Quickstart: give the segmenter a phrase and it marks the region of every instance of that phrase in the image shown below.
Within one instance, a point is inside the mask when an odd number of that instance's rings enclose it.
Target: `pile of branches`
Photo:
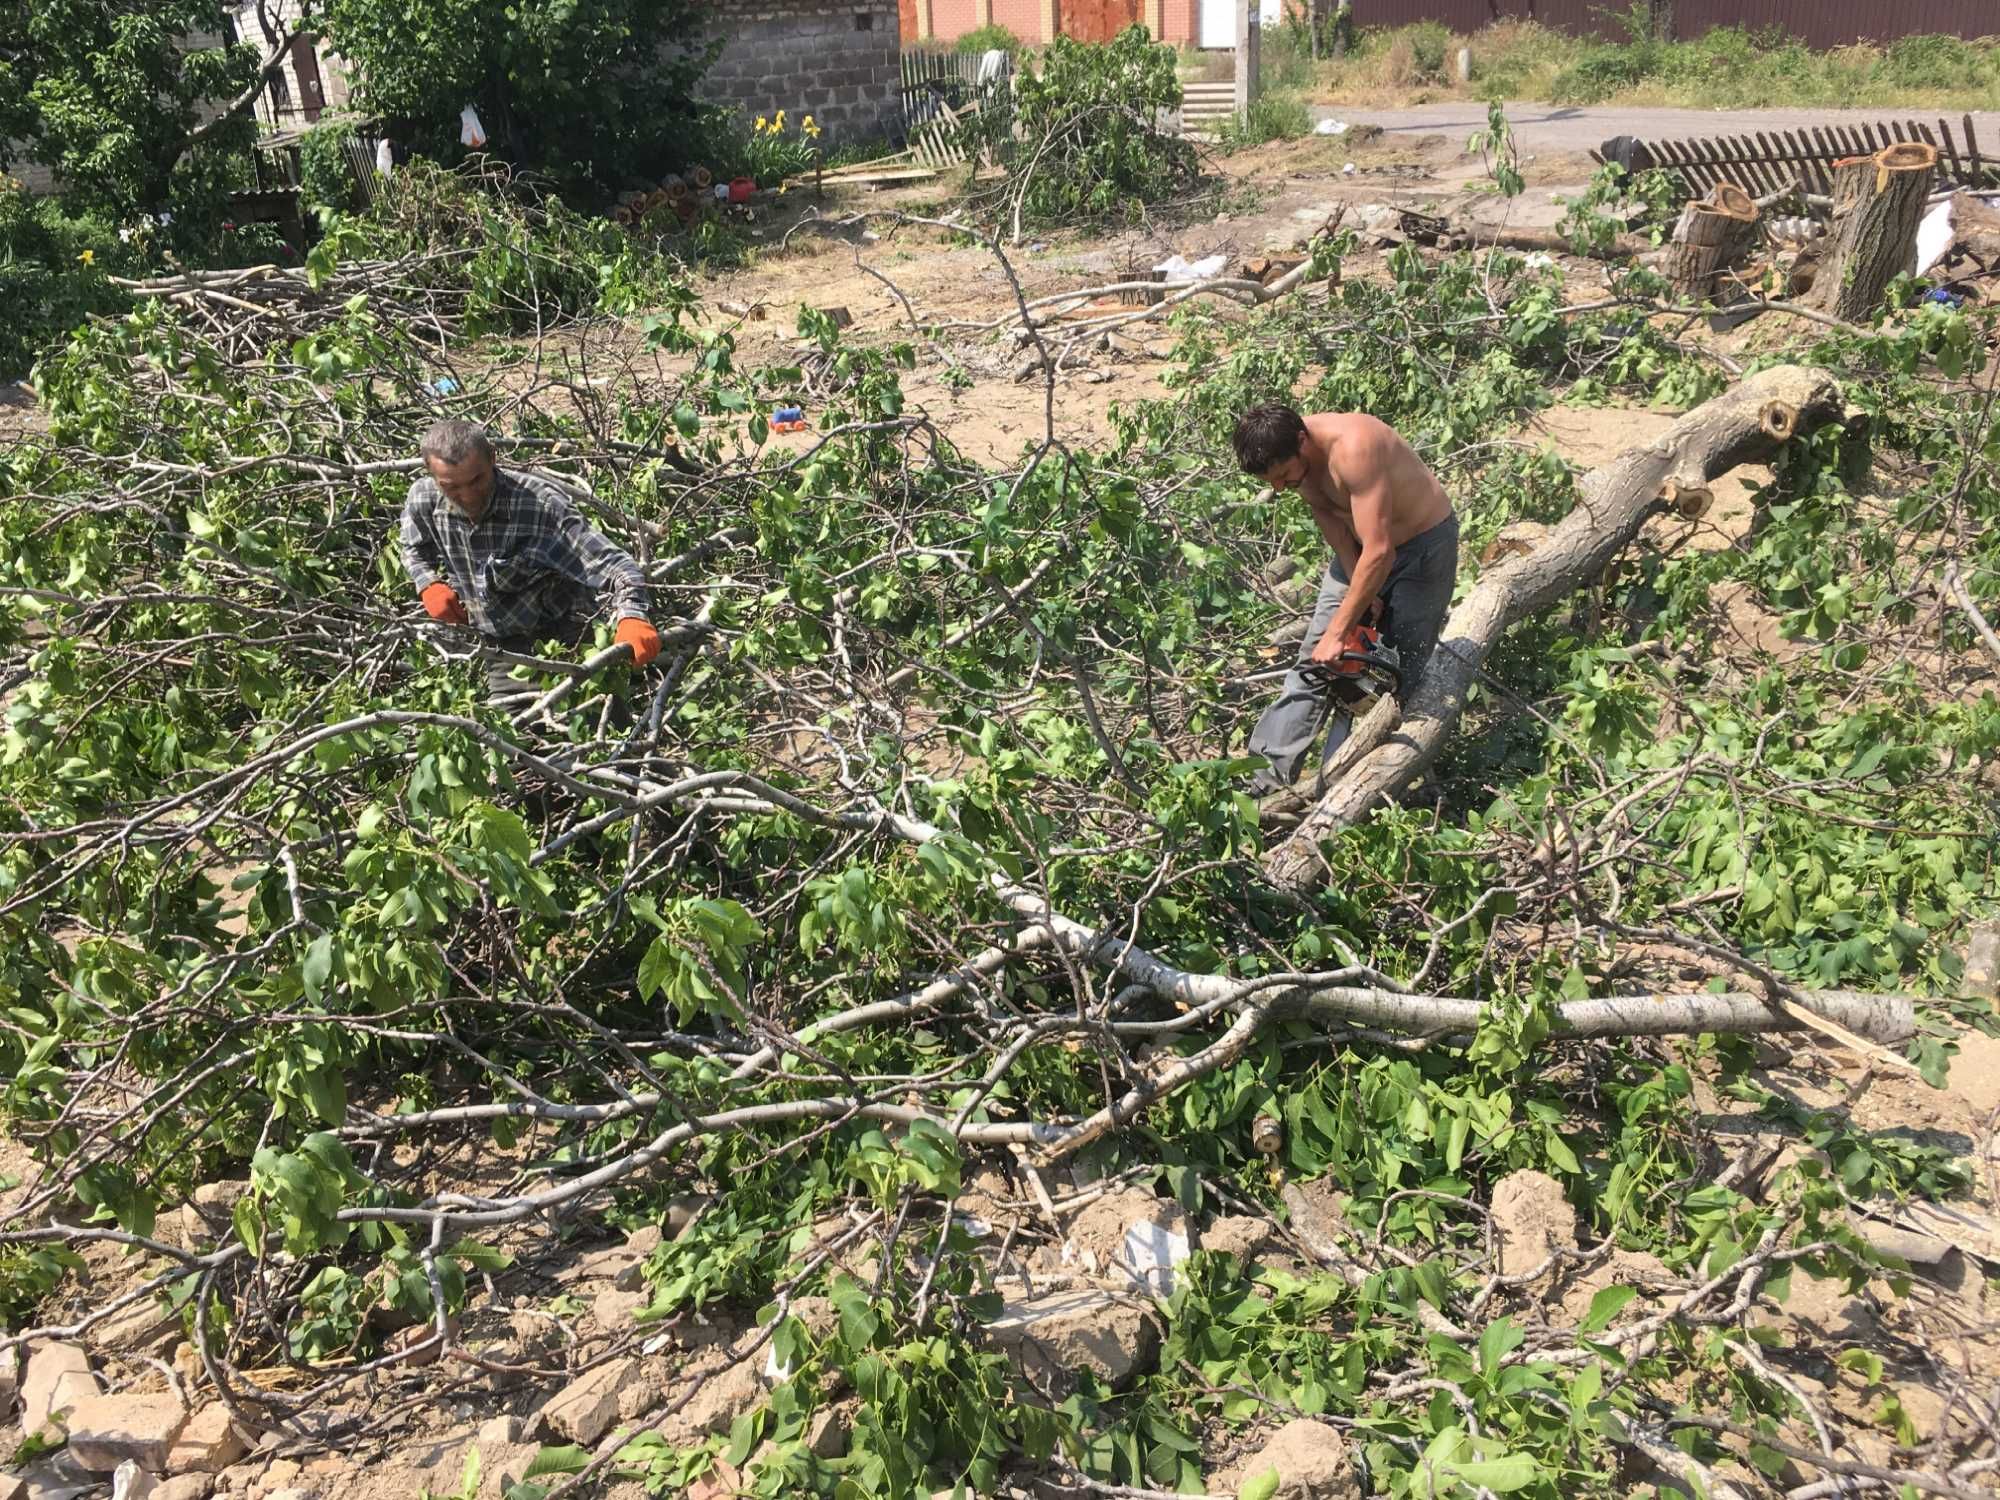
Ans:
[[[1201,181],[1199,155],[1192,143],[1165,126],[1182,101],[1174,51],[1151,41],[1143,27],[1133,25],[1108,44],[1086,44],[1059,36],[1016,84],[1013,114],[992,111],[969,122],[975,144],[1001,148],[1007,169],[998,185],[975,194],[973,208],[1011,226],[1011,240],[1018,244],[1026,229],[1136,222],[1149,208],[1192,196]],[[978,142],[977,132],[997,127],[1008,131],[1005,140]]]
[[[1853,753],[1870,713],[1667,692],[1693,754],[1640,711],[1632,654],[1590,659],[1577,686],[1485,673],[1497,635],[1605,564],[1663,497],[1749,455],[1785,455],[1809,493],[1837,459],[1844,404],[1824,371],[1775,369],[1691,415],[1673,440],[1583,480],[1580,542],[1491,571],[1463,603],[1401,739],[1370,739],[1292,844],[1268,852],[1226,746],[1245,724],[1246,646],[1292,612],[1267,581],[1301,538],[1254,500],[1231,541],[1213,523],[1236,478],[1186,469],[1178,442],[1100,460],[1047,442],[1014,472],[980,471],[896,400],[890,358],[844,346],[837,400],[807,449],[765,460],[634,423],[683,409],[712,430],[773,392],[718,358],[679,371],[615,337],[573,351],[593,379],[549,378],[511,396],[468,379],[460,408],[506,421],[505,460],[554,472],[648,571],[670,648],[650,675],[522,662],[542,693],[516,716],[478,697],[480,645],[422,620],[389,542],[436,365],[400,322],[326,326],[310,366],[283,343],[241,359],[261,306],[234,332],[204,331],[163,308],[90,331],[43,369],[54,434],[6,466],[0,964],[10,1128],[43,1162],[0,1244],[12,1343],[79,1334],[156,1295],[185,1307],[203,1379],[256,1425],[324,1445],[370,1430],[372,1381],[424,1389],[430,1356],[458,1371],[469,1274],[548,1245],[547,1225],[586,1206],[653,1220],[677,1190],[721,1186],[719,1210],[654,1260],[662,1317],[842,1286],[826,1253],[794,1259],[791,1238],[841,1206],[878,1250],[872,1320],[809,1348],[779,1319],[807,1403],[831,1369],[930,1370],[938,1437],[929,1475],[875,1450],[883,1493],[1051,1454],[1053,1402],[1007,1403],[1004,1364],[977,1339],[996,1265],[954,1231],[950,1203],[978,1164],[1005,1163],[1062,1219],[1059,1168],[1176,1185],[1192,1205],[1273,1203],[1252,1125],[1268,1109],[1286,1121],[1278,1164],[1299,1177],[1336,1173],[1373,1245],[1294,1224],[1308,1257],[1348,1288],[1313,1313],[1383,1322],[1372,1384],[1324,1399],[1350,1423],[1387,1402],[1381,1463],[1415,1470],[1427,1433],[1518,1417],[1521,1450],[1607,1474],[1606,1441],[1706,1483],[1704,1463],[1664,1439],[1681,1335],[1702,1327],[1752,1356],[1746,1322],[1773,1274],[1866,1270],[1842,1186],[1791,1175],[1765,1196],[1694,1201],[1729,1164],[1660,1081],[1680,1065],[1661,1036],[1837,1028],[1885,1069],[1941,1048],[1915,955],[1873,937],[1898,911],[1992,899],[1991,787],[1933,773],[1987,730],[1921,707],[1895,760]],[[1477,1331],[1502,1292],[1475,1187],[1525,1167],[1560,1173],[1609,1235],[1658,1234],[1680,1271],[1671,1305],[1591,1332],[1553,1331],[1488,1355]],[[1424,821],[1395,805],[1410,775],[1436,760],[1473,684],[1519,695],[1549,740],[1489,811]],[[1988,588],[1969,538],[1993,491],[1972,468],[1933,477],[1901,540],[1858,526],[1848,545],[1950,551]],[[63,1251],[96,1242],[144,1252],[149,1276],[116,1299],[65,1303]],[[1603,1423],[1545,1430],[1536,1392],[1589,1371],[1609,1348],[1633,1364],[1598,1393]],[[234,1225],[179,1243],[154,1228],[204,1182],[248,1172]],[[1529,472],[1468,438],[1435,457],[1480,506]],[[1961,1484],[1991,1463],[1991,1416],[1967,1446],[1891,1467],[1894,1482]],[[523,1170],[471,1193],[429,1181],[436,1153],[500,1149]],[[1825,884],[1911,835],[1929,850],[1890,893]],[[1797,857],[1785,922],[1749,897],[1807,826],[1847,842]],[[1221,1399],[1175,1373],[1133,1408],[1181,1421]],[[1113,1405],[1062,1411],[1070,1462],[1125,1416]],[[1863,941],[1837,953],[1804,907],[1823,893]],[[1836,1476],[1871,1472],[1823,1444],[1801,1458]],[[1697,957],[1720,984],[1684,979],[1658,947]],[[385,1341],[377,1309],[417,1320],[418,1335]],[[1489,801],[1477,764],[1457,768],[1460,798]],[[1091,1483],[1157,1478],[1106,1459]],[[1006,1415],[975,1433],[947,1419],[969,1409]],[[1491,1389],[1458,1369],[1476,1339]]]

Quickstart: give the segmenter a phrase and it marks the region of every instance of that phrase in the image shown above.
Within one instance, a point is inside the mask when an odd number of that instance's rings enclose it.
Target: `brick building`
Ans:
[[[714,27],[725,46],[703,81],[702,93],[716,103],[733,106],[752,118],[785,110],[791,125],[810,113],[832,143],[893,134],[898,124],[901,44],[896,0],[716,0]]]
[[[1233,49],[1236,0],[900,0],[899,25],[905,43],[951,42],[967,32],[989,24],[1003,25],[1029,44],[1042,45],[1059,35],[1090,42],[1108,41],[1131,23],[1143,24],[1155,38],[1174,46]],[[1265,25],[1279,23],[1286,0],[1257,0]]]

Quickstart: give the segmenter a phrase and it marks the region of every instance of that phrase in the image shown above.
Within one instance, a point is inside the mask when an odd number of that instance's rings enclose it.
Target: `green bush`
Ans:
[[[301,207],[308,212],[329,209],[341,212],[354,212],[361,207],[360,192],[348,153],[348,145],[356,139],[357,131],[351,121],[317,125],[306,132],[300,141]]]
[[[1043,52],[1040,69],[1019,76],[1016,103],[1017,138],[1011,144],[1008,198],[1018,196],[1023,222],[1077,224],[1135,217],[1138,207],[1191,189],[1199,177],[1199,159],[1191,143],[1157,129],[1158,112],[1178,108],[1182,95],[1172,49],[1153,43],[1144,28],[1133,24],[1109,44],[1087,44],[1059,37]]]
[[[32,196],[10,179],[0,176],[0,307],[7,310],[0,322],[0,380],[24,377],[36,359],[92,314],[127,310],[131,298],[111,283],[108,275],[145,269],[139,254],[101,219],[66,217],[54,200]]]
[[[955,42],[953,50],[961,55],[977,55],[993,50],[1002,51],[1017,59],[1029,50],[1027,43],[1007,27],[997,23],[990,23],[962,34]]]
[[[1662,64],[1661,50],[1657,44],[1646,43],[1635,46],[1609,44],[1590,47],[1576,63],[1556,76],[1549,88],[1550,101],[1561,104],[1597,104],[1656,75]]]
[[[1991,53],[1959,37],[1941,34],[1903,36],[1890,45],[1876,70],[1883,81],[1903,87],[1926,89],[1972,88],[1988,82],[1992,78]]]
[[[1440,21],[1426,20],[1404,28],[1403,35],[1409,43],[1416,73],[1419,81],[1436,81],[1445,77],[1452,36],[1450,29]]]
[[[1221,144],[1230,149],[1259,145],[1270,141],[1294,139],[1310,134],[1313,125],[1309,107],[1297,95],[1286,93],[1263,94],[1253,102],[1247,115],[1236,115],[1222,127]]]
[[[1314,82],[1314,63],[1310,52],[1311,38],[1302,25],[1288,25],[1282,28],[1266,28],[1262,38],[1259,75],[1261,87],[1270,92],[1302,91],[1311,88]]]

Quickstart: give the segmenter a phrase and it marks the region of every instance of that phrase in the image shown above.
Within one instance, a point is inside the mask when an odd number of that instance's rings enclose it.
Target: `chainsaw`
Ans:
[[[1331,662],[1310,662],[1301,669],[1303,675],[1316,686],[1351,708],[1371,704],[1378,696],[1398,694],[1401,686],[1400,656],[1396,649],[1383,642],[1379,630],[1363,624],[1352,629],[1344,640],[1340,656]]]

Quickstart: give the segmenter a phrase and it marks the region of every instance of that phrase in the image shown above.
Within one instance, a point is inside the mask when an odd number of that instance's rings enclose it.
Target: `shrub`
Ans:
[[[1903,36],[1890,44],[1879,66],[1882,80],[1902,87],[1928,89],[1972,88],[1984,82],[1988,71],[1980,48],[1958,37],[1941,34]]]
[[[954,44],[953,50],[959,54],[976,55],[995,50],[1001,51],[1017,59],[1028,51],[1028,44],[1006,26],[996,23],[990,23],[962,34]]]
[[[1444,79],[1453,34],[1442,22],[1424,20],[1405,28],[1418,81],[1426,82]]]
[[[1261,44],[1259,78],[1263,90],[1279,92],[1306,90],[1313,85],[1313,61],[1310,54],[1310,36],[1302,26],[1289,24],[1282,28],[1268,27],[1264,30]]]
[[[24,376],[36,358],[92,314],[125,310],[131,299],[108,280],[109,274],[144,270],[137,253],[104,220],[63,216],[55,201],[29,195],[13,180],[0,175],[0,305],[7,313],[0,321],[0,380]]]
[[[1608,44],[1588,47],[1576,63],[1556,76],[1549,86],[1549,100],[1562,104],[1588,104],[1599,103],[1657,74],[1662,61],[1657,43],[1631,46]]]
[[[356,128],[350,121],[317,125],[305,132],[300,143],[301,206],[308,211],[330,209],[341,212],[353,212],[361,207],[359,189],[348,154],[348,145],[356,139]]]
[[[1133,24],[1109,44],[1093,45],[1059,37],[1043,52],[1040,69],[1020,76],[1016,98],[1017,138],[1012,144],[1007,192],[1025,222],[1076,224],[1131,217],[1137,207],[1191,188],[1198,179],[1198,157],[1191,143],[1157,129],[1158,112],[1177,108],[1182,98],[1171,49],[1153,43],[1144,28]]]
[[[1286,93],[1262,94],[1253,102],[1247,115],[1237,115],[1222,126],[1221,142],[1225,148],[1234,149],[1262,144],[1270,141],[1295,139],[1310,134],[1312,127],[1311,111],[1297,95]]]

